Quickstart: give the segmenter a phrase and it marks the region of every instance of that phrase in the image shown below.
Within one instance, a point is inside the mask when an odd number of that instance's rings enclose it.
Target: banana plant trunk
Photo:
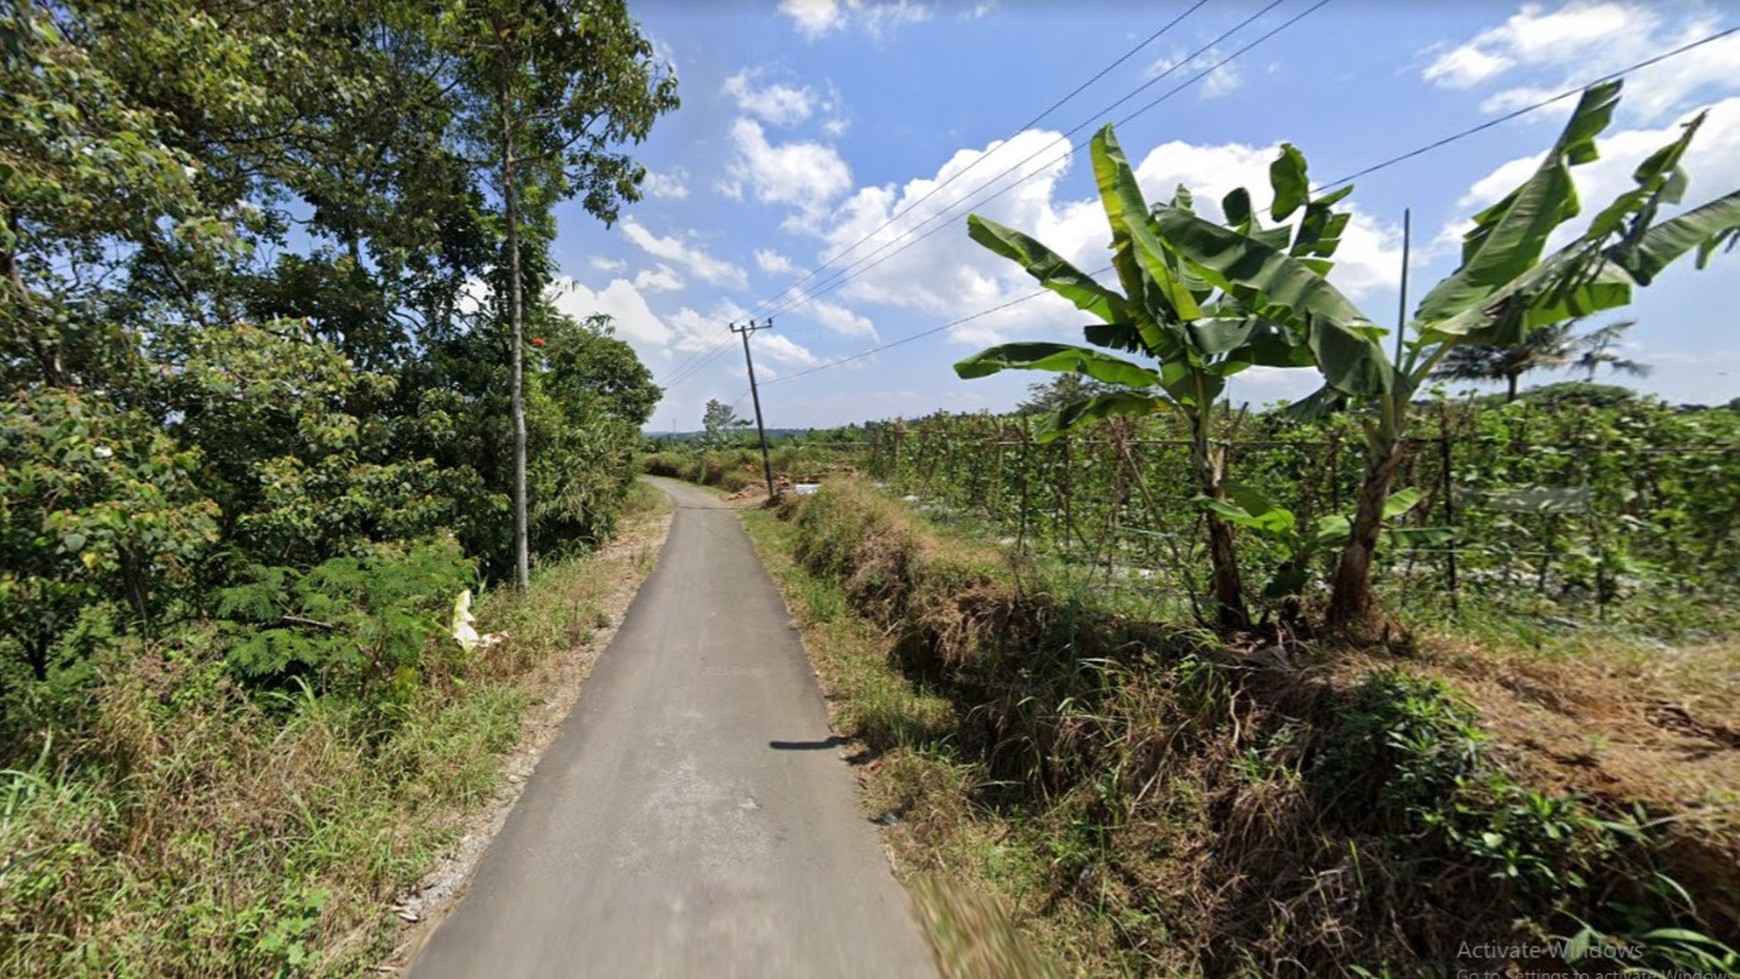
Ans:
[[[1242,580],[1236,556],[1235,527],[1211,510],[1207,515],[1211,575],[1210,589],[1215,606],[1215,620],[1218,628],[1228,633],[1248,628],[1249,618],[1243,595]],[[1192,430],[1191,453],[1199,492],[1216,501],[1224,500],[1224,450],[1214,449],[1208,437],[1208,418],[1201,412],[1192,412],[1190,418]]]
[[[1379,429],[1369,445],[1364,477],[1350,531],[1350,538],[1341,555],[1334,580],[1331,599],[1326,619],[1330,632],[1343,634],[1358,630],[1372,622],[1374,609],[1371,591],[1372,564],[1382,527],[1385,506],[1392,481],[1403,455],[1402,441],[1394,432]]]

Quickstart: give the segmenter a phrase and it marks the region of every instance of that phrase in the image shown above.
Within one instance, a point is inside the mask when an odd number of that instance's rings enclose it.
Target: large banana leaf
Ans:
[[[1172,207],[1156,208],[1155,217],[1165,244],[1217,285],[1236,296],[1261,317],[1289,326],[1304,335],[1326,380],[1338,390],[1355,395],[1376,395],[1393,389],[1393,369],[1376,339],[1380,333],[1372,322],[1310,265],[1282,250]]]
[[[1270,216],[1277,221],[1282,221],[1307,202],[1309,196],[1306,160],[1302,152],[1290,143],[1283,143],[1281,154],[1270,166],[1270,180],[1274,195]]]
[[[1202,316],[1196,299],[1168,260],[1168,256],[1148,223],[1149,209],[1125,155],[1109,124],[1094,136],[1091,147],[1096,180],[1114,237],[1114,266],[1123,261],[1119,274],[1131,299],[1143,296],[1147,309],[1160,321],[1190,321]]]
[[[1283,417],[1291,421],[1302,423],[1314,422],[1345,408],[1348,396],[1326,384],[1307,396],[1286,406],[1282,411]]]
[[[1103,382],[1129,387],[1153,387],[1160,383],[1159,373],[1091,348],[1052,342],[1015,342],[991,347],[953,365],[957,375],[964,379],[983,377],[1008,369],[1027,369],[1079,373]]]
[[[1158,357],[1174,355],[1176,345],[1163,342],[1158,346],[1149,346],[1140,329],[1131,322],[1086,324],[1083,328],[1084,338],[1094,345],[1132,353],[1146,353]],[[1151,327],[1149,333],[1165,340],[1168,335],[1157,335]]]
[[[1707,116],[1701,113],[1683,126],[1679,137],[1649,156],[1634,170],[1633,177],[1636,186],[1633,190],[1619,195],[1592,221],[1588,234],[1597,237],[1605,237],[1617,232],[1630,221],[1624,243],[1633,244],[1654,219],[1661,205],[1679,203],[1689,181],[1680,165],[1680,161]]]
[[[1161,399],[1132,392],[1114,392],[1076,401],[1054,412],[1041,415],[1036,423],[1035,436],[1041,442],[1054,440],[1079,425],[1117,415],[1146,415],[1158,411],[1165,404]]]
[[[1645,285],[1675,260],[1696,247],[1700,252],[1700,265],[1711,249],[1740,235],[1740,190],[1647,229],[1634,246],[1615,245],[1604,252],[1594,248],[1600,243],[1585,234],[1491,294],[1483,304],[1463,311],[1448,319],[1420,325],[1420,343],[1430,344],[1465,335],[1472,342],[1493,343],[1493,327],[1520,304],[1526,311],[1528,329],[1625,305],[1630,301],[1633,281]]]
[[[1331,257],[1340,245],[1342,235],[1351,218],[1351,212],[1335,213],[1331,205],[1352,189],[1350,185],[1327,197],[1309,202],[1289,252],[1297,257],[1315,257],[1326,258]]]
[[[1709,254],[1724,241],[1732,243],[1740,229],[1740,189],[1713,201],[1649,228],[1634,246],[1610,248],[1609,257],[1641,285],[1648,285],[1663,269],[1693,248],[1699,249],[1698,264],[1700,268],[1706,263]]]
[[[1126,299],[1075,267],[1042,243],[1023,233],[973,213],[968,219],[969,237],[997,254],[1016,262],[1043,285],[1074,303],[1078,308],[1097,316],[1109,323],[1126,319]]]
[[[1428,323],[1452,317],[1485,302],[1493,293],[1537,265],[1551,232],[1578,213],[1579,207],[1570,167],[1596,159],[1595,136],[1608,125],[1618,101],[1621,82],[1617,80],[1586,89],[1561,135],[1528,181],[1498,203],[1475,217],[1476,227],[1465,236],[1462,265],[1427,294],[1416,311],[1415,318]]]
[[[1118,190],[1117,167],[1113,157],[1122,158],[1122,152],[1108,126],[1096,134],[1091,142],[1090,154],[1096,182],[1112,233],[1111,247],[1113,268],[1132,307],[1145,313],[1150,308],[1146,298],[1149,283],[1135,254],[1135,246],[1128,228],[1130,220],[1141,221],[1141,210],[1129,211],[1129,204]],[[1139,327],[1146,342],[1153,343],[1152,328],[1144,324]],[[1124,170],[1129,168],[1124,160]]]

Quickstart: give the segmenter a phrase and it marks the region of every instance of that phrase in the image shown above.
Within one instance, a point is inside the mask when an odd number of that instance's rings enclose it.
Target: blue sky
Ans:
[[[1239,49],[1313,6],[1313,1],[1213,0],[1152,4],[1049,0],[944,3],[913,0],[786,0],[780,3],[646,0],[632,11],[679,74],[683,103],[636,152],[651,170],[647,197],[608,230],[571,204],[560,211],[558,303],[575,315],[606,311],[668,389],[650,428],[695,430],[709,397],[750,409],[741,351],[725,324],[774,311],[775,328],[753,338],[768,424],[781,427],[823,426],[937,410],[1008,409],[1042,376],[1019,373],[961,382],[949,365],[986,344],[1016,339],[1078,339],[1084,315],[1050,295],[839,367],[790,376],[1034,292],[1031,278],[967,240],[965,215],[975,210],[1034,234],[1088,270],[1106,265],[1106,230],[1085,152],[1069,146],[1167,95],[1117,131],[1151,201],[1186,183],[1202,202],[1243,184],[1267,202],[1266,167],[1283,140],[1304,150],[1315,181],[1333,180],[1618,68],[1740,24],[1740,4],[1709,2],[1488,2],[1333,0],[1247,51]],[[1413,215],[1411,290],[1416,297],[1454,266],[1455,240],[1466,218],[1511,189],[1555,136],[1569,100],[1360,179],[1350,200],[1355,216],[1332,278],[1380,323],[1395,320],[1403,208]],[[1627,186],[1629,170],[1695,110],[1711,111],[1688,162],[1692,205],[1740,186],[1740,36],[1732,36],[1633,75],[1600,161],[1577,170],[1588,212]],[[1636,385],[1674,400],[1717,404],[1740,395],[1740,349],[1732,311],[1740,254],[1726,254],[1699,273],[1688,262],[1639,295],[1626,354],[1658,369]],[[1311,372],[1255,369],[1237,379],[1230,396],[1259,404],[1310,392]],[[1182,13],[1179,23],[1034,125],[1034,117]],[[1233,59],[1176,94],[1166,93],[1231,55]],[[826,267],[821,263],[869,235],[868,241]],[[779,296],[820,265],[800,292]],[[842,282],[829,274],[861,261]]]

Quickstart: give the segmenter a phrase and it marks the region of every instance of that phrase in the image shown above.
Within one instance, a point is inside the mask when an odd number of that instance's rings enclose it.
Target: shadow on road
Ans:
[[[788,741],[774,740],[768,742],[768,746],[774,750],[795,751],[823,750],[845,745],[845,740],[837,736],[818,741]]]

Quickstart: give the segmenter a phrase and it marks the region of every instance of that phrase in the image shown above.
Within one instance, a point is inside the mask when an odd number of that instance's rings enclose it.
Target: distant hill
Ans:
[[[653,430],[643,430],[642,434],[644,438],[680,442],[699,439],[705,436],[705,431],[676,432]],[[794,428],[769,428],[766,433],[769,439],[810,435],[819,430],[811,428],[800,429]],[[747,442],[755,443],[755,432],[751,427],[747,432]]]

